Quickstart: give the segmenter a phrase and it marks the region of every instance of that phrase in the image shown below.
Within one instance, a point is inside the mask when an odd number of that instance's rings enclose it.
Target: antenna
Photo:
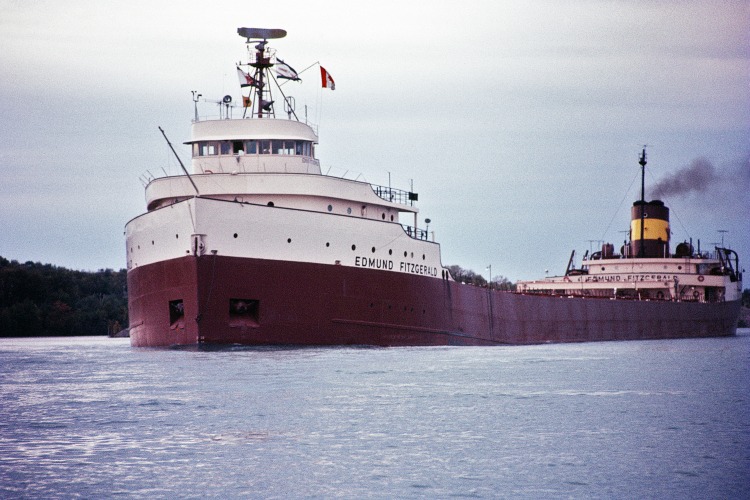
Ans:
[[[256,98],[253,104],[253,109],[258,110],[251,114],[257,114],[257,118],[263,118],[264,114],[268,116],[275,116],[270,88],[266,89],[267,72],[275,65],[274,58],[275,51],[266,48],[268,39],[278,39],[286,36],[286,31],[282,29],[271,29],[244,27],[240,27],[236,30],[240,36],[246,38],[246,44],[248,45],[249,61],[249,65],[255,68],[254,83]],[[257,42],[254,47],[255,51],[253,54],[250,44]],[[267,94],[268,99],[264,99]]]
[[[293,96],[283,96],[285,97],[284,102],[284,108],[288,115],[288,118],[291,119],[291,117],[294,112],[296,104],[295,105],[295,100]]]
[[[194,90],[190,92],[192,92],[195,111],[195,122],[198,122],[199,120],[198,112],[197,107],[197,101],[198,103],[200,97],[202,97],[202,94],[198,93]]]
[[[251,39],[261,39],[259,40],[277,39],[285,37],[287,33],[284,29],[273,29],[253,28],[241,27],[237,29],[237,33],[242,37],[247,38],[247,43],[251,43]]]
[[[717,230],[717,232],[721,234],[721,247],[724,248],[724,234],[729,232],[729,231],[724,229]]]
[[[639,257],[645,256],[644,241],[645,195],[645,167],[647,163],[645,150],[648,145],[644,145],[642,151],[639,163],[642,169],[641,176],[641,195],[640,218],[640,240]]]

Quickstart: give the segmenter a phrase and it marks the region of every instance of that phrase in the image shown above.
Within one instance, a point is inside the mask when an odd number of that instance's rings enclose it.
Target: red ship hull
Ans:
[[[729,336],[735,334],[740,305],[739,301],[709,304],[693,302],[641,301],[582,298],[567,298],[494,291],[446,280],[393,272],[343,266],[205,255],[200,257],[190,256],[138,267],[128,273],[129,306],[132,346],[156,346],[216,344],[269,345],[367,345],[390,346],[532,344],[551,342],[569,342]]]

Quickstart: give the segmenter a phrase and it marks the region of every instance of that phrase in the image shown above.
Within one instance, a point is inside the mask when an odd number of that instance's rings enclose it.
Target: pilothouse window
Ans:
[[[214,142],[205,142],[200,144],[200,156],[209,156],[218,154],[218,150],[217,148],[218,144]]]
[[[193,143],[193,156],[234,155],[245,153],[246,154],[266,154],[314,157],[314,145],[309,141],[285,140],[236,140],[232,141],[205,141]]]

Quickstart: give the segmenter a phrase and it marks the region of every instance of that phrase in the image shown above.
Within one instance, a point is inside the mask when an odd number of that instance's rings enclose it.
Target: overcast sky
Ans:
[[[233,65],[245,55],[244,40],[235,33],[238,26],[286,29],[288,36],[273,43],[281,58],[299,70],[319,60],[336,79],[336,91],[320,91],[316,72],[303,73],[303,83],[284,86],[319,127],[322,171],[385,185],[408,189],[411,179],[419,195],[420,219],[429,218],[446,265],[457,264],[487,276],[486,267],[515,281],[563,272],[572,248],[582,253],[601,239],[620,245],[629,226],[629,206],[639,197],[638,158],[642,145],[648,144],[647,186],[661,186],[660,195],[672,210],[673,244],[691,238],[705,249],[724,238],[746,263],[750,256],[750,8],[748,1],[626,0],[558,1],[382,1],[376,2],[277,0],[273,2],[37,1],[0,1],[0,256],[88,270],[125,267],[124,224],[145,210],[142,175],[178,174],[178,167],[156,127],[162,126],[175,145],[187,140],[193,111],[191,89],[211,98],[241,95]],[[189,149],[180,145],[181,158],[189,160]]]

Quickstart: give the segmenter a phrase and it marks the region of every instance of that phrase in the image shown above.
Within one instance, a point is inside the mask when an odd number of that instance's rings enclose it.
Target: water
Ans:
[[[89,338],[55,339],[0,339],[0,496],[8,498],[194,497],[313,498],[590,497],[749,498],[750,486],[750,330],[742,330],[736,338],[553,345],[522,347],[231,349],[213,351],[132,349],[127,339]]]

